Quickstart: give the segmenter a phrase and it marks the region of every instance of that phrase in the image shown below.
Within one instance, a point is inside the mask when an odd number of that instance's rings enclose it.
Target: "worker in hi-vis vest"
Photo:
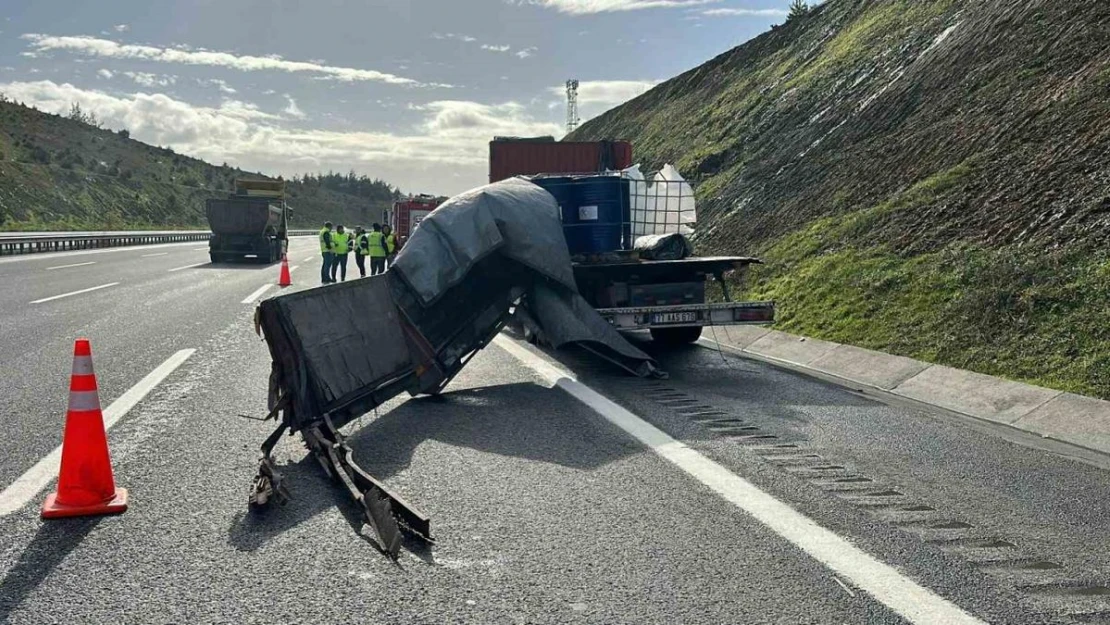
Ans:
[[[327,221],[319,232],[319,239],[322,256],[321,280],[322,284],[327,284],[334,281],[331,276],[334,257],[334,246],[332,238],[332,230],[333,226],[332,222]]]
[[[385,272],[385,268],[386,258],[388,254],[385,241],[380,224],[374,223],[368,237],[369,254],[371,263],[371,275],[377,275]]]
[[[387,254],[387,267],[392,266],[397,252],[396,242],[396,238],[389,225],[382,225],[382,232]]]
[[[333,236],[334,248],[334,261],[331,272],[331,282],[336,283],[337,273],[341,280],[345,281],[347,262],[347,256],[350,250],[351,244],[351,234],[346,232],[343,225],[336,226],[336,232]]]
[[[366,229],[360,225],[356,225],[354,229],[354,238],[351,242],[354,254],[354,264],[359,265],[359,278],[366,278]]]

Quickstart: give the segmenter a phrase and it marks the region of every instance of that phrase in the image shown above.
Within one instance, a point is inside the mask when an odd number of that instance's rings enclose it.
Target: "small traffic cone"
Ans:
[[[287,259],[287,255],[283,254],[282,258],[278,286],[283,287],[290,286],[292,283]]]
[[[57,491],[49,495],[43,505],[41,515],[43,519],[123,513],[127,508],[127,490],[115,487],[92,360],[90,342],[86,339],[78,339],[75,343],[69,402],[64,433],[61,463]]]

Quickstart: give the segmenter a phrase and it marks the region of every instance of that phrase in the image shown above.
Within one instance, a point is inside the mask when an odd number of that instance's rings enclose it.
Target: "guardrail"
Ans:
[[[14,232],[0,233],[0,255],[8,255],[104,248],[112,247],[198,241],[208,241],[213,233],[209,231],[118,231],[114,232]],[[289,236],[309,236],[316,233],[312,230],[289,230]]]

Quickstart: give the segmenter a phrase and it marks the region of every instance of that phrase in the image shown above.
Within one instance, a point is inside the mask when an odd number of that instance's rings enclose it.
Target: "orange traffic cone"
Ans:
[[[57,491],[48,496],[41,511],[42,519],[122,513],[127,509],[127,490],[115,487],[92,361],[90,342],[86,339],[78,339],[75,343],[69,402],[63,441],[61,464]]]
[[[282,287],[291,286],[291,278],[287,259],[287,255],[283,254],[282,259],[278,285]]]

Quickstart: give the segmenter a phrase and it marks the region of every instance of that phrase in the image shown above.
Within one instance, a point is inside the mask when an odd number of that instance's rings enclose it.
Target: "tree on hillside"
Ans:
[[[793,0],[790,6],[788,21],[797,18],[806,16],[810,10],[810,6],[803,0]]]
[[[71,105],[70,111],[67,117],[68,119],[92,126],[99,129],[102,125],[93,112],[87,112],[83,111],[79,103],[73,102]]]

